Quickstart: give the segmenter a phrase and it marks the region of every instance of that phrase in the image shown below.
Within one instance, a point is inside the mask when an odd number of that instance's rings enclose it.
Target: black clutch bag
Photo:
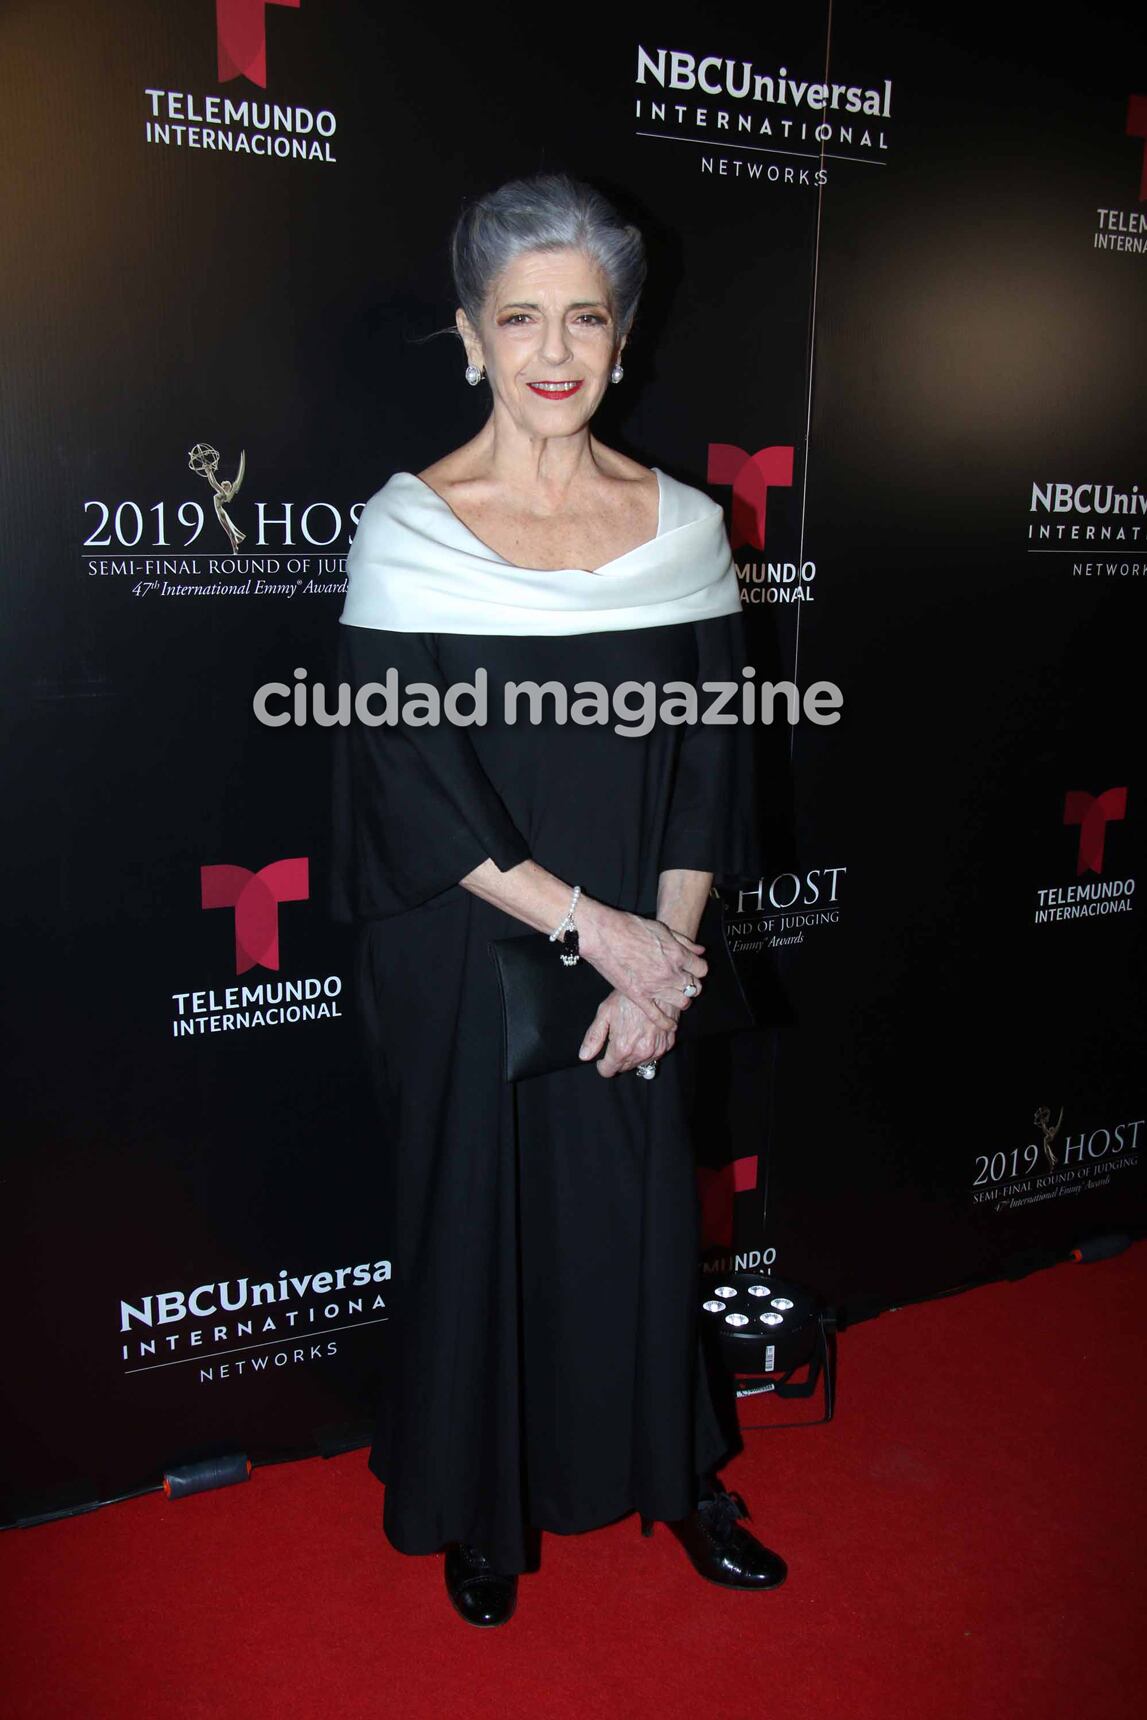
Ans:
[[[614,988],[584,957],[571,967],[562,964],[559,948],[543,933],[532,933],[490,942],[499,982],[503,1027],[505,1080],[514,1081],[579,1065],[579,1047],[599,1005]],[[678,1035],[689,1038],[753,1028],[757,1023],[729,951],[720,897],[710,894],[695,939],[704,945],[708,967],[701,993],[679,1017]]]

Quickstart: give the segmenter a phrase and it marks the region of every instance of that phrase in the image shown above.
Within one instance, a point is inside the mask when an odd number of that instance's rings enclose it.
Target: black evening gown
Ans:
[[[382,1399],[369,1467],[386,1486],[382,1523],[393,1546],[412,1554],[432,1553],[454,1539],[480,1546],[505,1573],[529,1568],[535,1531],[582,1532],[635,1509],[667,1521],[692,1510],[697,1478],[728,1455],[702,1360],[698,1330],[699,1216],[679,1046],[661,1061],[656,1079],[600,1076],[592,1063],[513,1084],[503,1081],[499,1000],[489,941],[530,931],[457,883],[487,857],[504,870],[529,857],[607,904],[654,916],[660,871],[678,867],[749,876],[757,872],[749,727],[656,724],[646,736],[616,734],[612,726],[502,721],[502,680],[623,682],[738,679],[743,657],[740,613],[668,625],[551,637],[413,633],[344,624],[340,678],[359,686],[397,667],[399,683],[472,681],[479,664],[489,672],[487,724],[344,729],[336,768],[337,912],[359,920],[358,992],[379,1099],[394,1269]]]

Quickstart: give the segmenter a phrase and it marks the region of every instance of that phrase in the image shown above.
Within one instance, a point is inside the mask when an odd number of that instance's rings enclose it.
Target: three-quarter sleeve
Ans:
[[[487,776],[466,728],[448,720],[422,725],[404,722],[371,726],[359,720],[352,709],[349,725],[337,729],[333,779],[334,819],[334,881],[332,907],[337,919],[381,918],[415,907],[444,892],[489,858],[504,872],[529,857],[529,848]],[[340,628],[339,679],[356,693],[370,682],[385,688],[388,670],[394,670],[400,694],[413,683],[429,684],[442,697],[446,684],[436,656],[434,635],[345,625]]]
[[[660,870],[683,869],[712,872],[716,877],[756,877],[763,873],[755,725],[742,720],[742,669],[746,662],[743,616],[739,612],[694,623],[697,653],[698,718],[715,705],[716,695],[703,689],[706,682],[734,683],[737,691],[724,705],[724,714],[737,718],[731,723],[696,722],[683,727],[661,850]]]

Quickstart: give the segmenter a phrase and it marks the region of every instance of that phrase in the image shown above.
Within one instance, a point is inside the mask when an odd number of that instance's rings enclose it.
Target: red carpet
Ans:
[[[257,1470],[249,1484],[170,1503],[160,1493],[0,1538],[7,1602],[2,1656],[4,1713],[12,1720],[364,1720],[368,1717],[573,1720],[581,1717],[816,1720],[1102,1720],[1142,1713],[1143,1621],[1137,1578],[1143,1389],[1137,1367],[1147,1298],[1147,1249],[1141,1244],[1112,1262],[1066,1267],[882,1316],[841,1336],[838,1416],[827,1427],[746,1435],[747,1451],[724,1474],[754,1510],[753,1528],[790,1560],[790,1581],[774,1594],[728,1593],[699,1579],[666,1529],[643,1541],[635,1518],[582,1537],[545,1537],[541,1572],[521,1579],[517,1616],[502,1629],[480,1633],[454,1616],[444,1593],[440,1558],[408,1559],[390,1549],[379,1528],[381,1494],[360,1453]],[[795,1419],[809,1407],[746,1400],[745,1421]]]

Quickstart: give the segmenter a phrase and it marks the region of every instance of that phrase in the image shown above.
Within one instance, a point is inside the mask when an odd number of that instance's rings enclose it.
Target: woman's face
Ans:
[[[493,285],[476,331],[460,309],[456,320],[471,362],[484,367],[496,402],[527,434],[545,437],[575,434],[590,421],[609,383],[610,372],[625,342],[617,333],[606,280],[598,264],[579,249],[525,252],[515,259]]]

